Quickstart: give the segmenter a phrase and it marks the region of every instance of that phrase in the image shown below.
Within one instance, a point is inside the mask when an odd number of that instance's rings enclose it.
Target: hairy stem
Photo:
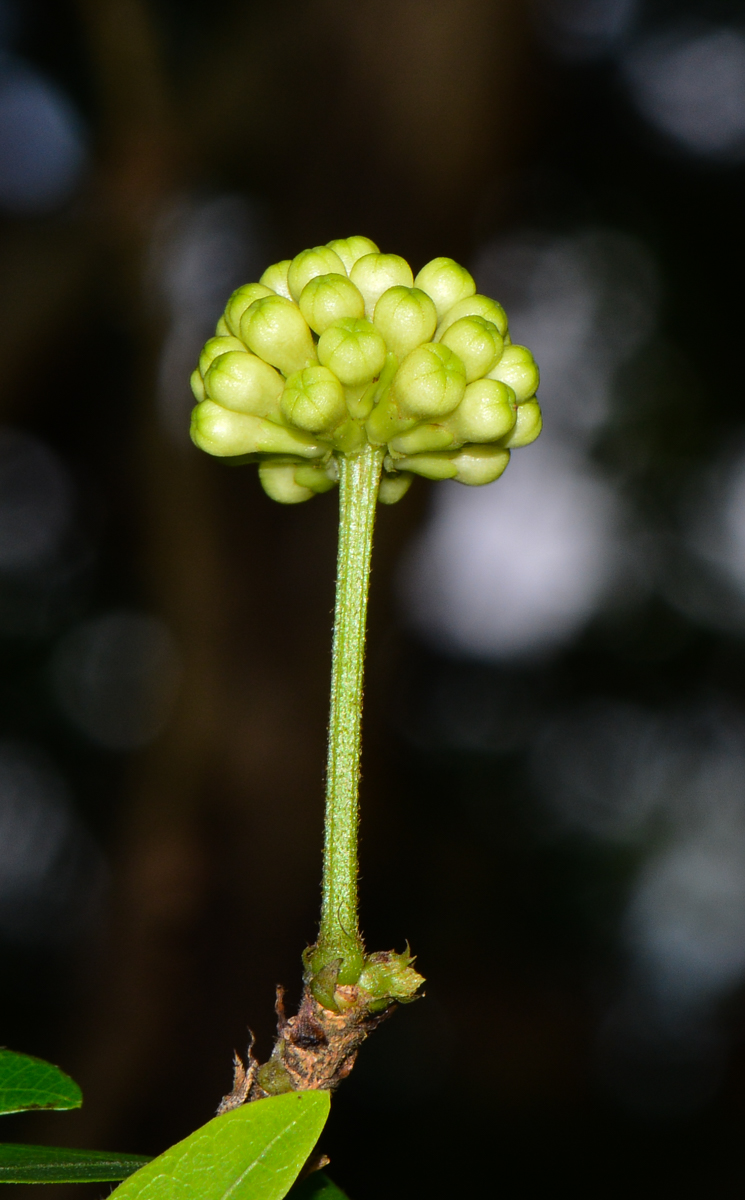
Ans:
[[[355,983],[362,969],[364,948],[359,930],[357,890],[359,809],[358,805],[364,656],[373,528],[384,450],[368,446],[355,455],[339,455],[340,489],[339,531],[328,752],[322,902],[319,938],[312,962],[314,974],[341,959],[338,984]]]

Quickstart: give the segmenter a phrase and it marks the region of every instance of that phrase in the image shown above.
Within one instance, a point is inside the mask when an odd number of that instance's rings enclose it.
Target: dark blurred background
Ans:
[[[380,512],[373,584],[363,780],[362,919],[370,948],[414,947],[428,995],[377,1033],[339,1096],[323,1144],[351,1200],[477,1194],[523,1197],[564,1185],[578,1195],[740,1196],[745,1175],[745,417],[741,381],[745,151],[745,11],[737,0],[230,0],[0,0],[0,1042],[60,1062],[84,1087],[81,1113],[4,1118],[3,1138],[156,1153],[207,1119],[230,1084],[232,1048],[245,1049],[248,1024],[268,1051],[277,981],[298,995],[300,949],[313,938],[317,911],[337,495],[286,510],[265,498],[253,469],[232,469],[197,453],[187,440],[188,374],[231,289],[306,246],[361,232],[419,265],[437,254],[456,256],[508,308],[514,339],[531,345],[542,369],[545,433],[492,488],[418,484],[400,505]],[[94,1198],[107,1187],[39,1193]]]

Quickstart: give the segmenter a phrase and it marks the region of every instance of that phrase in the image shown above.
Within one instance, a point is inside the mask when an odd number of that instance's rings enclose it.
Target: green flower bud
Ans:
[[[457,475],[457,469],[452,460],[452,452],[442,452],[438,453],[422,453],[391,461],[386,460],[386,464],[403,471],[411,472],[432,480],[437,481],[453,478]]]
[[[346,276],[346,269],[340,257],[327,246],[319,246],[300,252],[292,261],[288,270],[287,282],[292,298],[297,302],[303,290],[310,280],[316,276],[332,273]]]
[[[406,456],[426,452],[444,450],[454,445],[456,439],[451,428],[435,424],[420,424],[409,431],[391,438],[388,444],[392,453]],[[448,419],[452,423],[455,413]],[[460,407],[454,411],[459,412]]]
[[[283,378],[275,369],[261,359],[243,349],[240,353],[234,350],[223,354],[214,360],[205,377],[205,388],[208,397],[228,409],[261,417],[276,418],[279,411],[279,401],[285,385]]]
[[[271,265],[267,268],[260,278],[260,283],[274,292],[288,299],[292,299],[289,289],[287,280],[289,268],[292,260],[288,259]]]
[[[457,409],[447,418],[446,425],[460,445],[467,442],[486,443],[496,441],[508,435],[515,426],[517,409],[514,394],[508,386],[494,379],[480,379],[468,384],[463,399]]]
[[[344,263],[345,268],[348,274],[359,258],[371,253],[379,253],[379,248],[374,242],[363,236],[358,235],[343,239],[337,239],[327,243],[328,248],[334,251]]]
[[[504,471],[509,463],[510,455],[509,450],[491,445],[472,445],[465,448],[453,455],[452,462],[457,469],[455,481],[472,486],[481,486],[495,481]]]
[[[343,318],[329,326],[320,336],[317,349],[319,361],[331,370],[344,385],[352,387],[368,382],[381,372],[386,358],[386,345],[379,331],[367,319]]]
[[[325,366],[315,365],[294,373],[288,377],[280,402],[280,408],[284,417],[294,425],[310,433],[330,433],[347,415],[346,401],[342,387],[336,376]]]
[[[247,352],[244,343],[231,335],[226,336],[216,336],[208,339],[203,348],[199,358],[198,369],[203,378],[215,359],[222,354],[232,351]]]
[[[224,313],[218,320],[215,331],[216,336],[232,336],[231,332],[225,320]]]
[[[399,435],[411,429],[419,423],[417,417],[403,415],[391,394],[385,394],[374,407],[365,424],[365,429],[369,442],[373,445],[382,446],[388,444]]]
[[[295,478],[296,465],[291,463],[280,463],[269,460],[259,463],[259,479],[264,490],[271,499],[284,504],[294,504],[303,502],[312,498],[315,494],[314,490],[297,482]]]
[[[542,429],[542,414],[537,400],[530,400],[518,406],[516,424],[511,434],[502,443],[504,447],[511,449],[521,448],[535,441]]]
[[[409,287],[413,286],[413,274],[409,265],[403,258],[394,254],[368,253],[356,261],[350,272],[350,277],[364,297],[366,314],[370,320],[374,313],[377,302],[384,292],[395,285],[403,285]]]
[[[224,311],[224,317],[230,333],[237,337],[240,337],[240,324],[242,315],[256,299],[274,294],[271,289],[260,283],[250,283],[240,287],[234,291],[229,299]]]
[[[477,289],[475,283],[469,272],[452,259],[447,257],[438,257],[426,264],[418,273],[415,280],[415,286],[424,290],[433,299],[437,312],[438,321],[441,321],[446,312],[461,300],[473,295]]]
[[[435,342],[441,340],[444,333],[458,320],[466,316],[479,316],[493,323],[503,338],[507,335],[508,325],[506,313],[499,303],[483,295],[475,294],[459,301],[450,308],[441,320],[435,338]]]
[[[365,421],[372,411],[377,381],[373,381],[369,383],[352,386],[345,386],[344,389],[347,406],[350,416],[357,420]]]
[[[505,347],[501,360],[488,372],[490,378],[498,379],[507,384],[514,392],[519,405],[535,395],[540,379],[538,368],[529,349],[516,343]]]
[[[307,463],[300,464],[294,468],[295,481],[299,486],[310,489],[314,494],[322,494],[332,489],[338,482],[335,460],[332,458],[327,465],[318,465]]]
[[[192,392],[198,403],[204,400],[206,396],[203,379],[199,370],[195,368],[190,377],[190,384]]]
[[[257,300],[248,308],[241,319],[241,338],[254,353],[286,375],[301,369],[316,359],[315,348],[310,330],[298,307],[292,302],[283,297],[272,295]]]
[[[299,307],[310,328],[320,335],[333,323],[344,318],[364,318],[364,301],[361,294],[346,275],[328,274],[315,276],[304,288],[299,300]]]
[[[404,359],[393,380],[392,395],[402,415],[428,420],[447,415],[454,410],[463,398],[466,385],[465,369],[459,357],[445,345],[429,343],[414,350]]]
[[[435,307],[430,297],[420,289],[396,285],[383,293],[375,305],[373,321],[385,340],[388,349],[402,359],[418,346],[431,341],[436,328],[437,318]]]
[[[224,457],[263,453],[291,454],[306,458],[322,457],[328,450],[304,432],[288,429],[262,418],[226,409],[210,400],[204,400],[192,410],[191,437],[197,446],[213,456]]]
[[[502,353],[503,340],[496,327],[492,322],[477,316],[468,316],[459,319],[445,331],[441,339],[441,344],[446,345],[456,353],[464,364],[467,382],[471,382],[482,377],[495,365]]]
[[[413,481],[413,475],[405,472],[389,474],[385,472],[380,480],[378,498],[379,502],[388,505],[396,504],[408,491]]]
[[[351,418],[346,418],[333,432],[331,439],[334,449],[338,450],[345,454],[353,453],[361,448],[366,442],[365,432],[360,422]]]

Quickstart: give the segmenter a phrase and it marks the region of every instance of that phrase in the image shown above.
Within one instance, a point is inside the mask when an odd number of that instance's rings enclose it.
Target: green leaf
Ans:
[[[15,1112],[28,1109],[47,1109],[66,1110],[81,1107],[83,1094],[77,1084],[57,1067],[40,1059],[0,1048],[0,1114]]]
[[[288,1200],[349,1200],[346,1195],[329,1177],[324,1171],[314,1171],[302,1180],[294,1184],[288,1195]]]
[[[126,1178],[151,1160],[141,1156],[30,1145],[0,1144],[0,1183],[50,1183],[87,1181],[91,1182],[118,1181]]]
[[[330,1107],[329,1093],[325,1091],[298,1091],[285,1093],[245,1105],[215,1118],[144,1167],[116,1189],[118,1200],[228,1200],[283,1200],[312,1150],[326,1122]]]

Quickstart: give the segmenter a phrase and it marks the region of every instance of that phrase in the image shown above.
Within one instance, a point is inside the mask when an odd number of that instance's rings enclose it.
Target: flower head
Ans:
[[[385,453],[379,500],[392,504],[404,495],[414,475],[478,485],[494,481],[507,467],[511,450],[531,443],[541,432],[541,414],[537,399],[538,369],[528,348],[511,343],[505,310],[491,298],[477,294],[473,277],[451,258],[435,258],[414,275],[403,257],[383,253],[368,239],[357,235],[305,250],[293,258],[269,266],[258,283],[243,284],[229,299],[214,336],[206,343],[191,381],[197,404],[193,411],[191,432],[194,443],[213,456],[259,462],[262,486],[273,499],[296,504],[336,485],[338,455],[353,454],[369,443]]]

